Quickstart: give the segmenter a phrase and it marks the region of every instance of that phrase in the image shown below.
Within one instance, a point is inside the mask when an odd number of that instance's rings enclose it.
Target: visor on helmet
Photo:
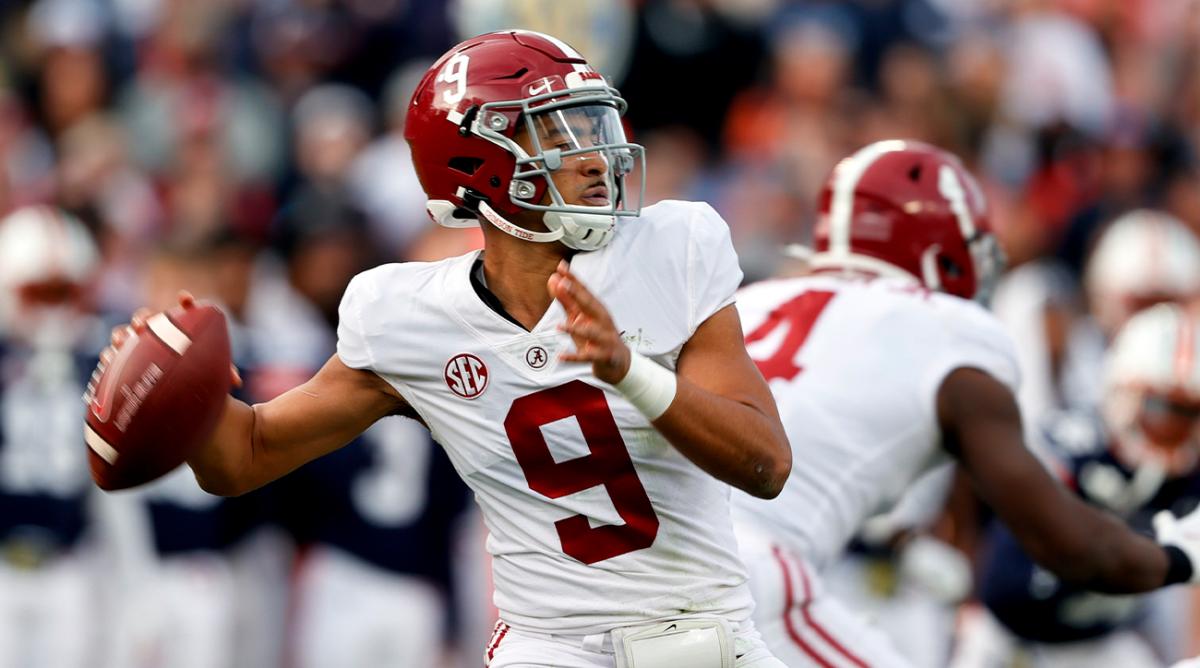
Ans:
[[[481,135],[504,146],[516,156],[516,167],[510,187],[509,197],[519,207],[537,211],[618,216],[636,216],[640,212],[645,177],[642,169],[641,186],[630,191],[624,180],[640,162],[644,167],[644,148],[627,140],[621,118],[624,103],[618,97],[594,92],[565,96],[560,92],[539,96],[518,102],[486,104],[480,112],[483,122],[477,126]],[[569,203],[553,181],[552,174],[581,160],[596,160],[601,164],[606,197],[596,197],[595,204]],[[488,119],[497,117],[488,112],[510,105],[520,105],[525,130],[530,150],[489,127]],[[543,181],[550,201],[532,201]]]

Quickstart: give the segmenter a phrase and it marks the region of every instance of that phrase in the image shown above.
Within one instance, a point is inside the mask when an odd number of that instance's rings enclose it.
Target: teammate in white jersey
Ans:
[[[977,184],[955,157],[926,144],[889,140],[867,146],[837,165],[822,194],[810,276],[757,283],[738,296],[750,353],[769,382],[788,434],[799,438],[791,478],[778,499],[767,503],[735,493],[735,520],[757,603],[755,622],[773,651],[790,666],[897,666],[906,662],[874,631],[822,592],[818,571],[838,554],[866,518],[888,507],[922,472],[951,457],[966,471],[980,497],[996,511],[1032,557],[1064,580],[1107,592],[1136,592],[1200,578],[1200,515],[1162,518],[1159,543],[1130,531],[1120,520],[1088,506],[1057,483],[1023,445],[1020,415],[1013,398],[1019,375],[1012,346],[996,320],[971,298],[984,293],[1003,264],[986,220],[984,199]]]
[[[750,592],[737,553],[729,513],[730,484],[764,499],[778,494],[790,468],[791,454],[768,388],[745,351],[733,295],[742,277],[725,222],[706,204],[665,201],[640,212],[641,188],[626,188],[626,177],[642,158],[642,148],[626,141],[620,119],[625,103],[574,49],[545,34],[511,31],[478,36],[453,48],[432,66],[414,93],[405,130],[433,219],[446,226],[482,225],[486,250],[439,262],[385,265],[355,277],[341,304],[337,354],[310,381],[270,402],[251,407],[231,399],[214,437],[190,464],[206,490],[239,495],[339,447],[384,415],[407,415],[425,423],[474,492],[488,524],[500,623],[485,654],[489,666],[659,667],[779,666],[752,628]]]

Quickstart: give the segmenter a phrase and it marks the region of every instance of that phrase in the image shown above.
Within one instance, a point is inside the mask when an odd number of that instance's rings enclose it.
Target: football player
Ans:
[[[1200,315],[1173,304],[1161,304],[1134,315],[1118,334],[1105,360],[1105,399],[1100,416],[1085,412],[1060,413],[1045,424],[1044,436],[1062,482],[1090,504],[1116,514],[1138,529],[1151,532],[1153,515],[1164,510],[1187,512],[1200,502]],[[1035,564],[1005,528],[993,526],[982,562],[980,599],[987,609],[966,614],[955,663],[961,666],[1011,665],[1050,666],[1086,665],[1161,666],[1163,662],[1133,628],[1142,609],[1140,597],[1103,595],[1070,585]]]
[[[757,601],[756,624],[775,653],[790,666],[893,666],[906,664],[878,631],[869,628],[823,591],[819,571],[840,553],[864,520],[895,500],[924,470],[953,458],[1030,555],[1065,582],[1113,593],[1146,591],[1178,582],[1200,581],[1200,515],[1164,520],[1158,542],[1135,533],[1116,517],[1090,507],[1055,481],[1023,444],[1021,420],[1013,395],[1019,375],[1012,347],[996,320],[975,299],[984,299],[1003,264],[977,183],[956,158],[927,144],[895,140],[870,144],[839,163],[822,191],[810,275],[752,285],[738,296],[750,354],[770,384],[788,434],[805,442],[780,499],[767,503],[737,493],[735,503],[740,543]]]
[[[106,329],[88,307],[83,294],[98,265],[99,254],[89,231],[80,221],[50,206],[31,206],[15,210],[0,220],[0,668],[97,665],[95,653],[102,633],[96,613],[102,593],[96,577],[102,518],[91,498],[88,466],[79,455],[79,434],[84,425],[77,404],[95,360],[97,337],[102,341]]]
[[[1182,221],[1167,213],[1150,209],[1137,209],[1121,215],[1104,228],[1088,260],[1084,276],[1084,282],[1090,307],[1100,330],[1109,341],[1132,315],[1154,304],[1165,302],[1185,302],[1200,296],[1200,241]]]
[[[553,37],[521,30],[477,36],[454,47],[431,67],[413,95],[405,130],[432,219],[446,226],[482,226],[486,250],[439,262],[384,265],[355,277],[341,303],[337,352],[311,380],[271,401],[252,406],[230,399],[216,432],[190,464],[206,490],[227,496],[253,489],[341,446],[385,415],[403,414],[425,423],[476,496],[487,524],[500,621],[484,655],[489,666],[778,666],[752,626],[750,594],[729,519],[729,484],[757,497],[776,497],[790,469],[791,452],[766,384],[745,352],[733,295],[742,277],[725,222],[707,204],[667,201],[641,210],[642,185],[626,183],[643,156],[641,147],[626,140],[620,117],[626,103],[575,50]]]

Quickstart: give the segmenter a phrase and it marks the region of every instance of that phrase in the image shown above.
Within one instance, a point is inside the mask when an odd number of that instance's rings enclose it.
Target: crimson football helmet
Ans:
[[[985,198],[978,184],[954,155],[922,142],[887,139],[867,146],[839,162],[827,181],[819,197],[819,216],[814,232],[814,251],[809,264],[815,271],[845,270],[914,278],[929,289],[986,302],[1005,263],[988,221]]]
[[[609,242],[618,216],[637,216],[641,209],[645,169],[639,189],[631,194],[624,183],[638,162],[644,164],[644,148],[627,141],[621,119],[627,104],[575,50],[554,37],[530,31],[513,30],[483,34],[460,43],[434,63],[417,86],[408,110],[405,131],[416,172],[429,199],[427,210],[436,223],[451,227],[477,226],[480,217],[515,237],[540,242],[560,241],[571,248],[591,251]],[[568,203],[551,178],[555,170],[593,160],[589,167],[596,180],[582,195],[583,203]],[[524,210],[542,211],[547,232],[532,231],[516,225],[507,218]],[[533,150],[521,147],[520,138]]]

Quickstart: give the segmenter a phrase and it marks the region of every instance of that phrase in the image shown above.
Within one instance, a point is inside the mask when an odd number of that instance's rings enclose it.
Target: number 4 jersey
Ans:
[[[496,603],[504,620],[516,628],[553,633],[601,633],[617,626],[691,614],[719,615],[732,620],[747,619],[752,608],[729,519],[730,489],[682,457],[616,390],[592,376],[590,365],[558,362],[558,354],[574,348],[568,336],[556,330],[565,317],[557,301],[529,332],[486,305],[487,292],[470,281],[478,252],[438,262],[385,265],[357,276],[348,288],[340,310],[338,354],[347,366],[372,370],[390,383],[420,415],[474,493],[489,529]],[[707,204],[663,202],[645,209],[639,218],[620,223],[613,242],[601,250],[574,255],[570,269],[608,309],[629,347],[673,370],[682,346],[711,314],[732,303],[741,275],[725,223]]]
[[[757,528],[821,568],[838,555],[866,518],[889,508],[921,473],[943,460],[935,397],[945,377],[956,368],[980,369],[1015,390],[1019,375],[1012,344],[997,320],[977,303],[923,289],[895,279],[859,280],[817,274],[808,277],[760,282],[741,291],[737,296],[748,350],[770,385],[793,450],[794,462],[790,478],[779,498],[766,502],[736,493],[735,520]]]

